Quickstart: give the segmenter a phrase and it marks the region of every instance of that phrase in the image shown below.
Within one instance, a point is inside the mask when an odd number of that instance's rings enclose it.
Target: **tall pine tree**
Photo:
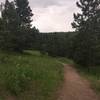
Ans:
[[[31,8],[30,8],[28,0],[15,0],[15,3],[17,8],[16,8],[18,16],[19,14],[20,21],[20,25],[19,23],[20,27],[30,28],[31,26],[31,21],[32,23],[31,17],[33,16]]]
[[[77,31],[84,32],[89,32],[87,31],[92,32],[93,32],[93,33],[97,31],[97,27],[96,29],[98,21],[98,19],[97,14],[98,16],[98,12],[100,9],[99,10],[100,6],[100,0],[80,0],[80,1],[76,3],[78,8],[82,9],[81,10],[81,13],[80,13],[75,14],[74,12],[74,22],[72,23],[73,29],[74,27]]]
[[[88,65],[92,65],[98,63],[97,61],[100,56],[99,57],[96,55],[100,55],[99,53],[100,53],[100,52],[97,53],[96,53],[100,48],[96,48],[98,47],[98,44],[99,40],[98,42],[100,35],[99,36],[100,32],[100,27],[98,27],[100,19],[99,14],[100,16],[100,0],[80,0],[80,1],[76,3],[78,8],[79,8],[81,9],[81,13],[74,14],[74,22],[72,23],[72,27],[75,28],[78,33],[78,35],[77,35],[75,40],[74,41],[74,52],[73,57],[76,62],[81,64]]]
[[[3,8],[1,14],[2,12],[2,16],[0,20],[0,25],[3,23],[3,24],[4,25],[0,26],[0,30],[2,29],[2,32],[0,32],[0,48],[4,50],[9,50],[14,51],[21,52],[25,49],[31,49],[29,48],[33,47],[34,38],[34,34],[38,33],[36,29],[34,27],[32,30],[31,25],[31,21],[32,23],[31,17],[33,16],[31,8],[30,8],[28,0],[17,0],[10,2],[8,1],[10,0],[6,0]]]
[[[2,12],[2,18],[4,22],[5,26],[5,30],[8,31],[15,31],[18,27],[19,20],[18,15],[16,11],[16,9],[14,3],[15,2],[10,2],[7,0],[6,0],[5,4],[4,9]]]

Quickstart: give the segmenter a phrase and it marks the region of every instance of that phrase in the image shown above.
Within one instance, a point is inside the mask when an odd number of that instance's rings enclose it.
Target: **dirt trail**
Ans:
[[[90,88],[90,86],[89,82],[80,76],[77,72],[73,66],[74,65],[65,65],[64,63],[64,72],[65,70],[64,74],[64,78],[65,80],[61,90],[60,89],[59,95],[57,100],[100,100],[97,96],[95,92]]]

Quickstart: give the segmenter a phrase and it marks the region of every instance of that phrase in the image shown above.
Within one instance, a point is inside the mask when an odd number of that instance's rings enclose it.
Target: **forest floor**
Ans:
[[[80,76],[74,67],[74,65],[66,64],[64,64],[64,82],[61,88],[62,89],[58,89],[61,91],[58,91],[58,95],[59,95],[57,100],[100,100],[100,99],[94,91],[93,91],[89,82],[81,76]]]

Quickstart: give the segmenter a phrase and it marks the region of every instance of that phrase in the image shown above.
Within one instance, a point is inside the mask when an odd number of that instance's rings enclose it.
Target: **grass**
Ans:
[[[88,67],[84,67],[77,65],[76,66],[76,67],[80,73],[82,75],[88,79],[89,80],[90,80],[92,88],[100,95],[100,66],[90,67],[86,68]]]
[[[69,64],[73,64],[75,63],[71,60],[64,57],[55,58],[58,59],[56,60],[62,63]]]
[[[12,96],[16,97],[17,99],[18,100],[53,100],[54,96],[53,94],[56,90],[60,83],[63,79],[63,68],[62,64],[58,63],[58,61],[54,58],[43,55],[36,51],[25,51],[25,53],[23,54],[12,53],[4,52],[0,52],[0,100],[2,97],[2,100],[7,100],[7,97]]]

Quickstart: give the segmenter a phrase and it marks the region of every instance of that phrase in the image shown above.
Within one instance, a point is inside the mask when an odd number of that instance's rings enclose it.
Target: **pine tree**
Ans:
[[[21,52],[25,49],[28,49],[32,47],[33,46],[34,38],[34,34],[38,33],[39,32],[35,29],[32,29],[31,26],[31,22],[32,22],[31,18],[33,14],[32,15],[32,11],[29,5],[29,4],[28,0],[15,0],[15,3],[14,1],[10,2],[8,1],[10,0],[6,0],[4,5],[4,9],[2,11],[2,18],[0,20],[0,25],[2,24],[2,26],[0,26],[0,29],[4,30],[1,32],[0,33],[0,48],[4,50],[8,50],[13,51]]]
[[[22,49],[22,50],[31,48],[31,47],[33,43],[33,39],[35,39],[30,36],[35,33],[33,32],[32,34],[32,30],[31,25],[32,27],[31,22],[32,22],[31,17],[33,16],[31,8],[30,8],[28,0],[13,0],[15,1],[16,9],[18,15],[19,21],[19,25],[18,23],[19,29],[17,31],[17,35],[19,32],[19,39],[18,37],[19,42],[18,40],[19,46],[19,48]]]
[[[98,15],[98,10],[100,10],[99,8],[100,4],[100,0],[80,0],[80,1],[76,3],[78,8],[82,9],[81,10],[81,13],[74,14],[74,22],[72,24],[73,28],[74,28],[78,31],[85,32],[89,31],[90,32],[95,32],[98,30],[96,28],[98,20],[97,13]]]
[[[100,15],[99,17],[100,13],[100,0],[80,0],[80,1],[76,3],[79,8],[81,9],[81,13],[74,14],[74,22],[72,23],[72,27],[75,28],[78,33],[79,34],[75,37],[74,44],[74,52],[73,57],[76,62],[82,64],[87,65],[91,65],[95,64],[98,59],[97,55],[100,53],[98,51],[98,54],[96,53],[97,49],[100,49],[96,47],[98,47],[99,38],[97,37],[100,37],[100,29],[99,25],[100,21],[99,23]]]
[[[15,0],[15,3],[17,8],[16,9],[20,19],[20,25],[19,23],[20,27],[30,28],[31,26],[31,21],[32,23],[31,17],[33,16],[31,8],[30,8],[28,0]]]
[[[18,28],[18,24],[19,20],[18,19],[18,15],[15,8],[14,2],[10,2],[7,0],[6,0],[3,12],[2,13],[2,18],[4,22],[5,26],[5,30],[8,31],[14,31]]]
[[[15,7],[14,2],[10,2],[7,0],[6,0],[4,5],[4,9],[2,10],[2,14],[1,21],[0,21],[2,25],[1,27],[0,38],[0,49],[7,50],[15,50],[16,46],[17,48],[18,43],[16,43],[18,36],[17,34],[16,36],[16,31],[18,28],[18,17]]]

